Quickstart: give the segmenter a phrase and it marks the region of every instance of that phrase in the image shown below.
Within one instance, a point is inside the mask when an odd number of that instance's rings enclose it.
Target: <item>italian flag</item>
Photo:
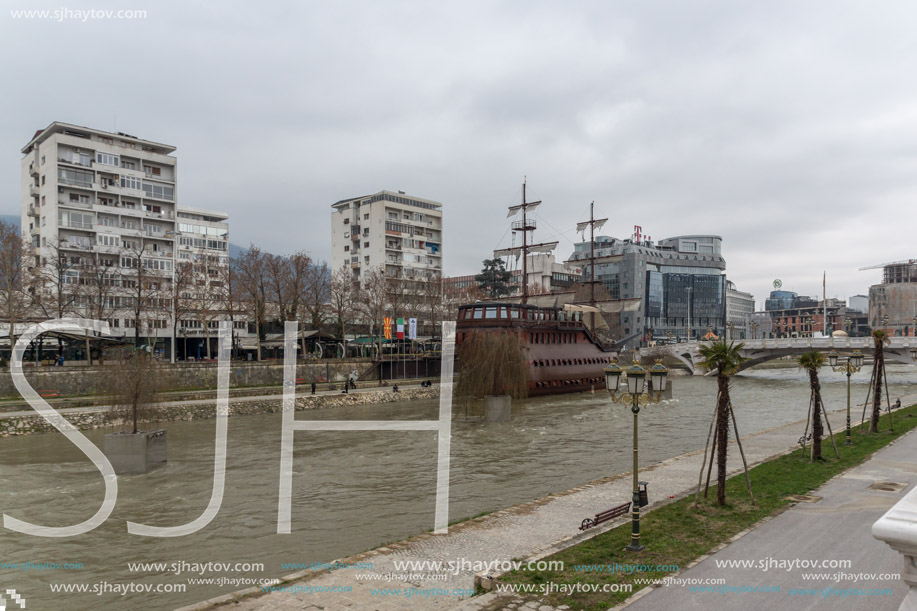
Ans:
[[[397,339],[402,340],[404,339],[404,318],[397,318]]]

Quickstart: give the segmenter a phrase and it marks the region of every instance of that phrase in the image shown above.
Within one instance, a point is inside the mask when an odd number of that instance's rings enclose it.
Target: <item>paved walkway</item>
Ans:
[[[592,530],[586,535],[578,534],[579,521],[598,510],[631,499],[632,481],[628,473],[617,476],[451,527],[447,535],[424,534],[402,542],[342,560],[341,563],[372,563],[372,570],[343,569],[315,572],[307,571],[287,577],[287,591],[260,594],[260,587],[244,591],[255,595],[238,601],[231,606],[237,610],[288,609],[338,610],[441,609],[497,609],[512,608],[545,611],[552,609],[535,601],[489,594],[468,600],[467,593],[474,588],[474,574],[480,567],[462,567],[460,563],[500,562],[524,558],[562,548],[615,526],[611,523]],[[695,486],[703,454],[699,451],[671,459],[641,470],[641,478],[650,482],[651,501],[686,495]],[[750,463],[755,464],[796,448],[803,423],[795,423],[744,437],[743,446]],[[408,571],[395,565],[403,561],[456,561],[459,570],[448,572],[421,570],[422,575],[405,575]],[[843,533],[862,517],[871,525],[872,520],[856,512],[854,521],[835,524],[833,537],[845,546]],[[653,592],[641,608],[683,608],[679,599],[677,603],[650,600]],[[234,596],[229,595],[187,607],[183,611],[207,608]],[[732,473],[741,471],[741,461],[733,441],[730,464]],[[835,432],[842,431],[844,412],[833,412],[830,417]],[[875,510],[889,507],[900,495],[885,494],[883,503],[873,506]],[[796,557],[787,547],[777,547],[770,555],[774,557]],[[734,608],[745,603],[738,599],[722,600],[719,608]],[[831,507],[831,503],[823,501],[813,507],[816,512]],[[869,565],[856,563],[854,571],[873,571]],[[917,396],[901,398],[905,406],[917,401]],[[821,517],[821,522],[828,523],[837,518],[829,513]],[[805,553],[829,554],[828,550],[804,549]],[[897,555],[889,549],[890,562],[900,565]],[[917,447],[917,436],[911,435],[909,448]],[[785,608],[788,602],[784,597],[775,608]],[[797,535],[796,542],[806,541],[810,538]],[[716,606],[712,598],[704,606]],[[749,582],[736,580],[737,586]],[[889,476],[901,480],[897,473]]]
[[[656,588],[626,607],[628,611],[646,611],[660,609],[696,610],[741,608],[746,611],[796,609],[896,611],[909,590],[905,583],[896,579],[902,570],[903,556],[871,535],[872,524],[906,494],[917,481],[917,433],[912,432],[876,453],[870,460],[831,480],[812,494],[822,499],[812,503],[800,503],[737,539],[719,551],[679,574],[677,578],[697,580],[722,579],[721,591],[691,592],[689,585],[674,585]],[[838,561],[849,561],[848,566],[807,569],[789,564],[812,560],[836,565]],[[750,568],[725,567],[721,565],[752,560],[757,566]],[[900,490],[893,486],[871,487],[880,482],[900,484]]]

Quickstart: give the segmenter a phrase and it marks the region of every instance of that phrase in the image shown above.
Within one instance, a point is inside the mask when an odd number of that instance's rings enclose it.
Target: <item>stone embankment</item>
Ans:
[[[396,394],[390,388],[347,393],[328,393],[316,395],[296,396],[296,411],[331,408],[350,405],[385,403],[414,399],[433,399],[439,396],[439,386],[428,388],[405,388]],[[216,413],[214,400],[163,402],[154,406],[152,416],[142,422],[185,421],[214,418]],[[59,410],[60,415],[77,428],[81,430],[121,426],[125,421],[124,414],[104,406]],[[0,414],[0,437],[24,435],[56,431],[54,427],[34,411]],[[229,416],[274,413],[282,410],[282,399],[280,395],[231,398],[229,404]]]

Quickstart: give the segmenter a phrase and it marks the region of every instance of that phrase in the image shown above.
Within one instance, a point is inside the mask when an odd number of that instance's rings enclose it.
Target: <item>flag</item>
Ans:
[[[402,340],[404,339],[404,320],[401,318],[397,318],[397,339]]]
[[[384,339],[391,339],[392,335],[392,319],[389,317],[384,317]]]
[[[414,340],[417,338],[417,318],[409,318],[409,339]]]

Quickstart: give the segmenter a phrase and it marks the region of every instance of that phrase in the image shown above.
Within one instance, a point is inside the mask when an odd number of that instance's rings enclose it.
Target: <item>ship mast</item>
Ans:
[[[546,243],[529,244],[527,237],[528,232],[537,228],[534,220],[528,220],[527,213],[530,209],[534,209],[541,204],[541,200],[532,202],[526,201],[526,180],[523,181],[522,204],[509,207],[508,217],[512,217],[520,211],[522,212],[522,220],[512,222],[512,232],[522,232],[522,246],[505,249],[494,250],[494,256],[499,257],[512,255],[516,257],[522,256],[523,265],[522,292],[521,304],[527,303],[528,295],[527,268],[527,256],[529,251],[538,252],[552,252],[557,245],[558,241]]]
[[[596,304],[595,295],[595,265],[594,232],[596,228],[600,228],[607,222],[608,218],[598,219],[594,219],[594,199],[590,204],[590,217],[589,221],[581,222],[577,224],[577,231],[583,231],[588,224],[590,231],[590,277],[589,281],[590,289],[590,296],[589,305],[594,309]],[[593,334],[595,330],[595,313],[593,310],[590,314],[590,330]]]

